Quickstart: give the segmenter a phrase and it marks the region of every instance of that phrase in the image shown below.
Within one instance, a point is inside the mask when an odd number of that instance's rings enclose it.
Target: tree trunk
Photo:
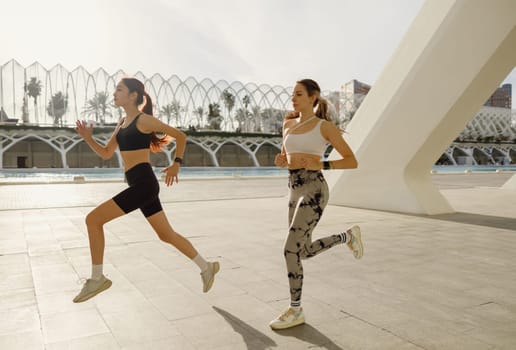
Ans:
[[[34,98],[34,102],[35,116],[35,121],[37,125],[39,123],[38,116],[37,102],[37,98],[35,96]]]

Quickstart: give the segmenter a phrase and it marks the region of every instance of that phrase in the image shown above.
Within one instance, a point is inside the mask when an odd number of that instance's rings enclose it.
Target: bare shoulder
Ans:
[[[289,129],[293,127],[294,127],[297,122],[296,119],[284,119],[283,124],[283,132],[284,136],[286,131],[287,133]]]
[[[138,121],[138,126],[142,131],[147,133],[151,132],[156,131],[156,127],[157,129],[161,123],[157,118],[151,115],[143,113],[140,117]]]
[[[144,113],[143,112],[140,116],[140,119],[148,121],[155,120],[157,120],[157,118],[151,115]]]
[[[340,133],[340,129],[331,121],[326,120],[322,120],[321,130],[325,130],[329,132],[334,131],[339,131]]]
[[[161,123],[159,119],[151,115],[143,113],[140,117],[140,121],[141,119],[143,123],[145,125],[154,125],[157,123]]]
[[[333,136],[340,135],[341,135],[341,130],[331,121],[323,120],[321,127],[321,132],[323,136],[327,139],[328,139]]]

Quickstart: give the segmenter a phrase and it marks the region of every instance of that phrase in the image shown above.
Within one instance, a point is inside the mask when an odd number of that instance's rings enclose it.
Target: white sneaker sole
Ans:
[[[356,225],[351,228],[351,230],[356,242],[355,247],[357,249],[353,249],[353,254],[356,259],[361,259],[363,255],[363,244],[361,238],[361,230],[359,226]]]
[[[291,328],[305,323],[305,321],[304,314],[303,316],[298,318],[294,321],[292,323],[284,324],[272,324],[272,322],[269,326],[274,330],[279,330]]]
[[[88,300],[100,293],[106,290],[111,287],[112,283],[112,281],[108,279],[106,279],[106,280],[98,289],[87,294],[81,298],[76,300],[74,298],[73,302],[76,303],[80,303]]]
[[[220,270],[220,266],[219,262],[214,262],[213,265],[213,273],[210,279],[206,285],[203,289],[203,292],[206,293],[210,290],[214,282],[214,280],[216,273]]]

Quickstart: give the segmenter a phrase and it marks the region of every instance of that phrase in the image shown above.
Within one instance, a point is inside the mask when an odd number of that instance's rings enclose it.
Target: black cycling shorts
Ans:
[[[116,203],[126,214],[137,209],[141,210],[146,218],[163,210],[159,198],[159,184],[150,164],[148,163],[140,163],[128,170],[125,175],[129,187],[112,198]]]

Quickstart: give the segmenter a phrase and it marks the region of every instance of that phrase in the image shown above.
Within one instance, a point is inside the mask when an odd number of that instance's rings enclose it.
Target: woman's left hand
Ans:
[[[165,183],[168,187],[169,186],[173,185],[174,181],[178,183],[179,164],[178,163],[174,163],[174,164],[166,168],[160,172],[165,173]]]

